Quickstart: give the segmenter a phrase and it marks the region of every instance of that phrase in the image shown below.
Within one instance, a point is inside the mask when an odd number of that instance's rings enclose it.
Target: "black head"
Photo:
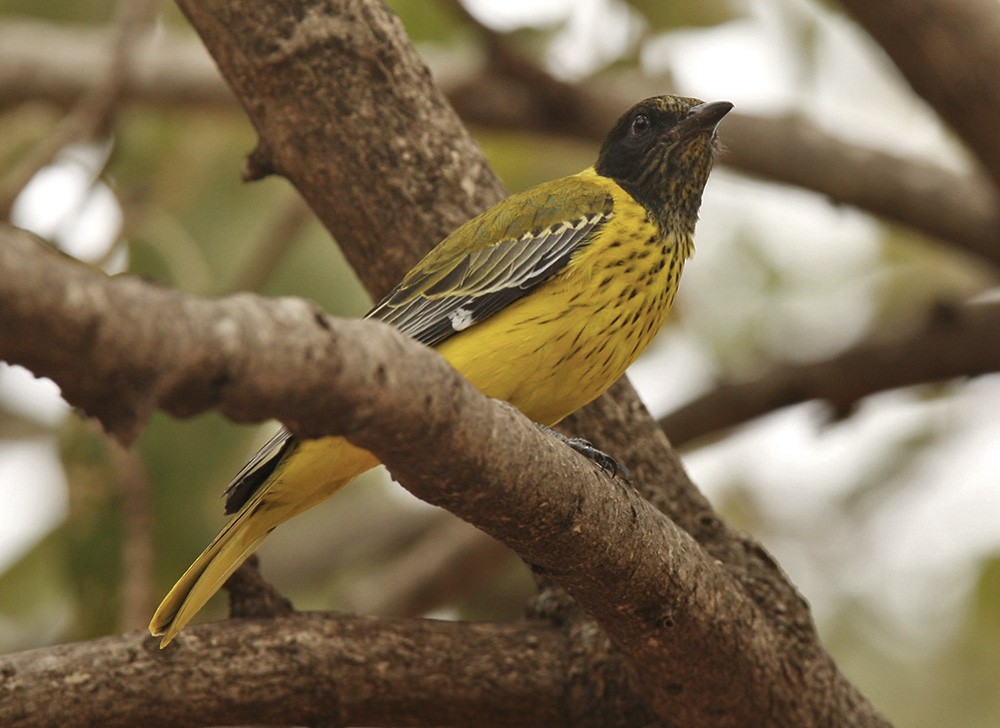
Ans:
[[[637,104],[620,118],[603,143],[595,168],[599,174],[612,178],[641,203],[664,228],[672,228],[676,232],[690,234],[693,230],[701,200],[701,196],[719,146],[716,128],[721,120],[734,106],[728,102],[705,103],[693,98],[666,95],[647,99]]]

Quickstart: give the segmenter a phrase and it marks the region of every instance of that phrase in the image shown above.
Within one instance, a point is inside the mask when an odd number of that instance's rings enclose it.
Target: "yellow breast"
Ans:
[[[678,240],[665,236],[640,205],[616,185],[614,213],[598,237],[551,280],[488,319],[440,344],[436,349],[475,386],[489,396],[509,401],[534,421],[551,426],[600,395],[622,375],[658,332],[673,301],[684,262],[691,252],[690,240]]]

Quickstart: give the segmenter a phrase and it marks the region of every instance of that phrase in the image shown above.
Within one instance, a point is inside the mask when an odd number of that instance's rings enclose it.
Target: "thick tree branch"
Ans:
[[[834,202],[852,205],[949,242],[1000,266],[1000,194],[985,173],[960,174],[933,163],[904,157],[840,141],[799,117],[767,118],[730,113],[723,130],[727,151],[721,163],[748,174],[803,187],[827,196]],[[608,82],[573,86],[556,81],[535,66],[535,73],[517,72],[527,61],[492,65],[486,72],[463,73],[444,90],[464,120],[490,128],[529,129],[599,140],[621,111],[642,94],[663,91],[659,89],[625,91]],[[104,63],[109,39],[106,31],[77,28],[70,30],[45,24],[6,21],[0,31],[7,41],[0,46],[0,66],[14,71],[0,75],[0,102],[9,104],[27,98],[44,98],[67,104],[92,88]],[[200,42],[166,31],[137,48],[123,94],[138,101],[169,106],[179,104],[229,106],[236,102]]]
[[[840,0],[842,4],[886,51],[918,94],[928,101],[962,138],[987,169],[996,184],[1000,184],[1000,136],[997,123],[997,110],[1000,106],[1000,85],[996,80],[1000,62],[1000,17],[995,0],[884,0],[880,2],[865,0]]]
[[[329,387],[329,372],[354,372],[360,378],[349,385],[368,389],[385,378],[384,363],[365,359],[374,353],[388,360],[414,346],[389,327],[366,322],[334,322],[313,305],[298,299],[261,300],[244,293],[217,300],[191,297],[129,277],[110,279],[51,250],[26,233],[4,226],[0,265],[6,273],[0,281],[0,313],[6,325],[0,329],[0,356],[57,381],[68,401],[102,422],[106,429],[128,443],[141,431],[149,414],[156,408],[184,417],[215,406],[234,421],[262,421],[260,406],[269,409],[283,400],[290,409],[274,413],[305,435],[321,435],[331,427],[327,414],[301,420],[292,413],[310,399],[320,405],[313,414],[338,411],[341,404],[320,394]],[[302,382],[287,376],[289,366],[309,367],[324,359],[323,371],[303,371]],[[362,419],[370,405],[357,401]],[[427,349],[421,356],[437,357]]]
[[[236,620],[191,627],[177,639],[184,647],[162,652],[148,635],[138,632],[0,657],[0,724],[26,728],[112,726],[243,725],[467,726],[471,715],[481,726],[632,726],[636,717],[619,685],[608,685],[608,709],[599,722],[585,715],[575,715],[564,697],[574,661],[565,634],[543,623],[477,624],[310,614],[270,620]]]
[[[969,377],[1000,371],[1000,348],[997,344],[997,334],[1000,330],[1000,302],[959,305],[942,305],[935,309],[923,325],[903,337],[890,340],[867,340],[831,359],[812,363],[778,365],[756,380],[724,384],[660,419],[660,424],[677,446],[739,424],[779,408],[814,399],[827,401],[838,414],[845,413],[861,398],[883,390],[943,380]]]
[[[288,299],[269,301],[243,294],[214,301],[187,296],[126,277],[111,279],[53,253],[25,234],[7,228],[0,250],[0,314],[8,324],[0,332],[0,356],[57,380],[68,400],[100,418],[116,432],[134,435],[143,414],[156,406],[180,416],[214,408],[238,421],[276,417],[305,435],[340,434],[373,451],[416,496],[456,513],[510,546],[524,559],[557,580],[602,627],[628,659],[636,684],[660,716],[692,725],[744,726],[765,714],[774,725],[813,725],[832,711],[860,725],[879,725],[878,715],[840,676],[810,635],[766,615],[758,596],[636,491],[606,477],[596,467],[536,428],[511,407],[485,399],[432,352],[378,322],[333,320],[304,303]],[[831,705],[827,691],[850,698]]]

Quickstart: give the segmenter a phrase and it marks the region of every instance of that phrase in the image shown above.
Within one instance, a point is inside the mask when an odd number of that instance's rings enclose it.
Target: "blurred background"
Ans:
[[[629,374],[653,413],[664,420],[693,477],[728,521],[764,542],[810,602],[825,642],[846,674],[899,726],[997,726],[1000,715],[1000,376],[990,375],[880,392],[844,408],[811,400],[693,440],[669,428],[669,414],[726,382],[751,382],[782,366],[826,361],[871,342],[911,332],[937,303],[995,299],[996,264],[943,236],[844,204],[821,185],[797,186],[793,174],[755,172],[735,143],[707,188],[696,243],[670,323]],[[239,171],[255,135],[192,31],[170,2],[0,0],[0,212],[76,257],[111,273],[134,273],[188,292],[214,296],[237,290],[309,297],[337,316],[362,316],[371,302],[327,234],[282,179],[243,185]],[[517,0],[398,0],[390,2],[510,191],[581,169],[595,160],[598,140],[580,120],[525,122],[521,87],[497,85],[519,63],[541,72],[553,89],[613,89],[622,106],[657,92],[735,102],[737,112],[757,120],[788,120],[854,158],[881,155],[964,180],[979,174],[965,148],[909,86],[880,47],[834,3],[811,0]],[[66,408],[53,384],[0,362],[0,651],[8,652],[144,627],[156,602],[223,524],[221,493],[229,479],[275,426],[236,426],[213,414],[182,421],[157,414],[133,451],[125,451]],[[479,619],[518,618],[533,587],[526,569],[504,548],[443,512],[417,502],[379,470],[272,536],[261,551],[263,573],[300,608]],[[216,597],[204,616],[222,617],[225,601]]]

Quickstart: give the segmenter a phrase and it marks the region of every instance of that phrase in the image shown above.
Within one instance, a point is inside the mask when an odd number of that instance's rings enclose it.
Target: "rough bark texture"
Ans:
[[[421,725],[431,713],[439,726],[467,726],[472,715],[481,726],[633,726],[634,712],[616,716],[606,709],[599,717],[567,713],[561,697],[569,662],[566,637],[557,629],[542,623],[478,624],[320,615],[312,613],[273,620],[236,620],[189,628],[179,638],[184,648],[160,651],[155,640],[138,632],[26,652],[2,658],[0,720],[6,726],[79,726],[277,725],[380,726]],[[612,686],[607,707],[618,707]]]

